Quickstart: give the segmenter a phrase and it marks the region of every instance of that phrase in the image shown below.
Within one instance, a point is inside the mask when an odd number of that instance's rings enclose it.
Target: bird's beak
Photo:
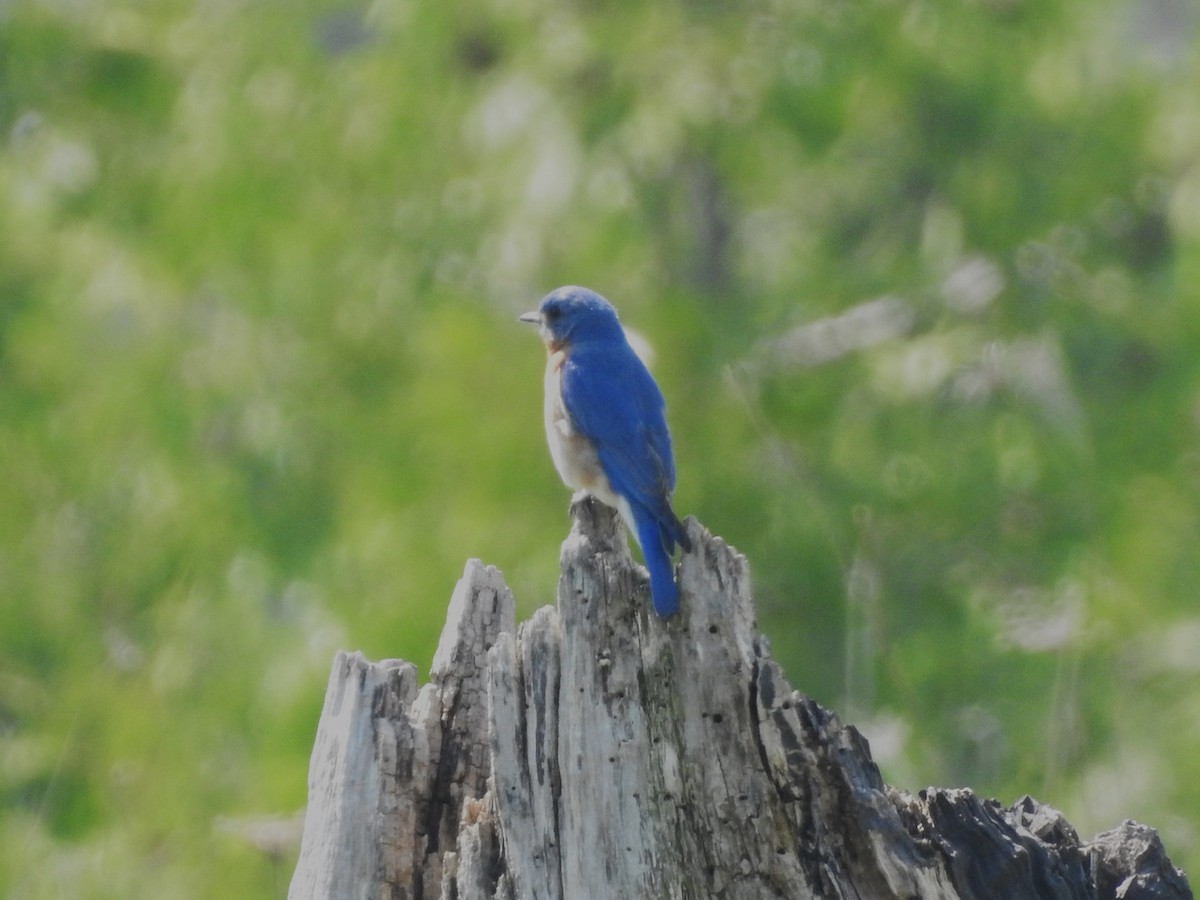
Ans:
[[[532,324],[541,324],[541,314],[537,311],[532,311],[523,314],[518,317],[519,321]]]

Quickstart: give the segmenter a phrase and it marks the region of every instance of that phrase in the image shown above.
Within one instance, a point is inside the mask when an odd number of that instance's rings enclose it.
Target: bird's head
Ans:
[[[538,325],[540,335],[548,348],[555,351],[567,345],[589,340],[616,338],[623,339],[623,333],[616,311],[603,297],[588,289],[575,286],[565,286],[552,291],[543,298],[537,310],[520,316],[520,321]]]

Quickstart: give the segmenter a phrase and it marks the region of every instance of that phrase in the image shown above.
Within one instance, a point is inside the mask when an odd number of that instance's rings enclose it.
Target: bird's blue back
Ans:
[[[675,474],[671,444],[664,413],[664,400],[654,380],[623,336],[574,342],[563,368],[562,398],[577,429],[594,442],[602,466],[614,489],[632,502],[639,502],[654,512],[666,504],[675,484]],[[594,372],[604,372],[605,378],[592,377]]]

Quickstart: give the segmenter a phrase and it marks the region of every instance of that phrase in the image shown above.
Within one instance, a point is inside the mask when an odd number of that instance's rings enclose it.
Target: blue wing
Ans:
[[[575,427],[595,444],[606,473],[616,490],[632,501],[668,495],[674,486],[674,468],[669,437],[665,423],[663,398],[652,377],[628,345],[622,344],[584,344],[571,349],[562,370],[562,389],[563,401]]]
[[[562,370],[562,392],[564,404],[575,428],[594,443],[600,463],[615,492],[626,498],[639,520],[643,512],[657,524],[661,543],[668,555],[676,543],[689,550],[689,543],[681,524],[670,508],[670,495],[676,480],[670,438],[665,419],[663,398],[653,378],[627,343],[623,342],[584,342],[570,350]],[[644,528],[639,525],[637,536],[645,554],[649,554]]]

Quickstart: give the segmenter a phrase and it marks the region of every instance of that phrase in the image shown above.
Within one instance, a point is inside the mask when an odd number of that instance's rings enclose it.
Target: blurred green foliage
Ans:
[[[1197,866],[1200,794],[1200,142],[1200,12],[1180,0],[614,4],[542,3],[166,3],[15,3],[0,9],[0,662],[0,894],[10,897],[280,897],[289,879],[295,848],[265,833],[304,804],[306,764],[332,653],[341,646],[429,663],[453,583],[470,555],[502,567],[525,613],[552,600],[567,500],[542,444],[540,346],[514,318],[558,283],[584,283],[606,294],[655,349],[654,369],[667,395],[680,477],[676,503],[750,556],[762,622],[794,684],[863,726],[890,781],[907,788],[964,783],[1008,801],[1025,790],[1058,807],[1087,835],[1133,816],[1160,828],[1177,863]]]

